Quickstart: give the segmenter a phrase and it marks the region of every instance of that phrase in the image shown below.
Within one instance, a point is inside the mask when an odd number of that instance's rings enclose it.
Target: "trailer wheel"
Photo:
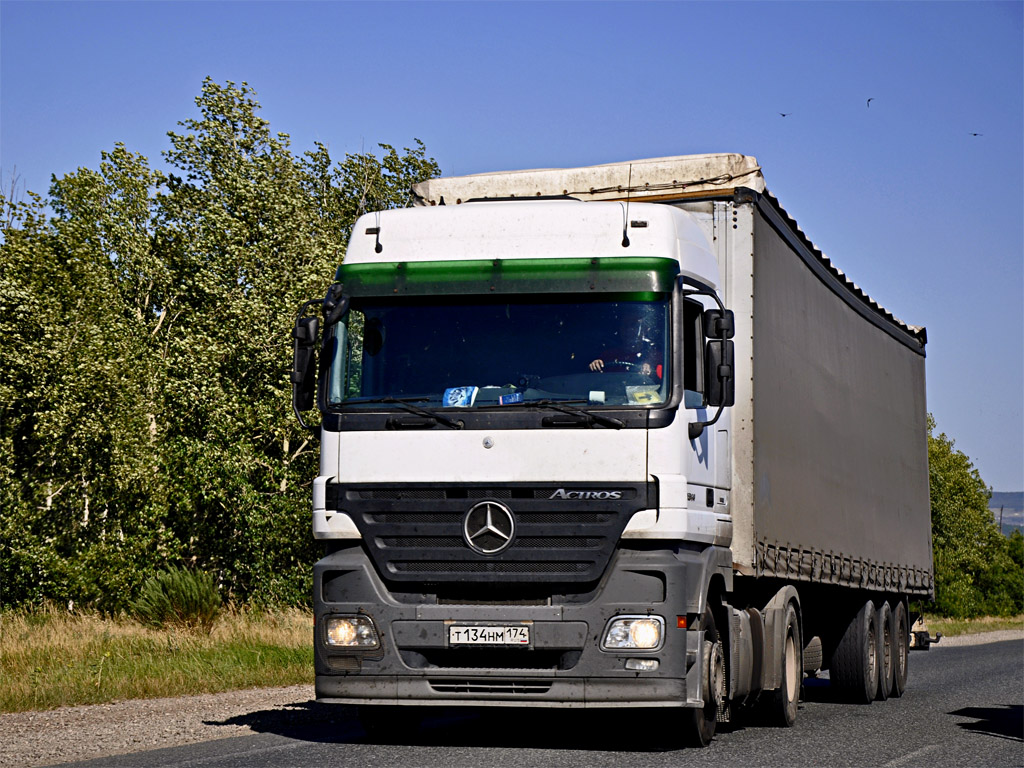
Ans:
[[[900,599],[892,610],[893,622],[893,678],[891,692],[892,697],[897,698],[902,696],[906,688],[908,673],[909,641],[909,622],[905,603]]]
[[[878,642],[878,684],[875,699],[881,701],[888,699],[892,688],[894,677],[895,655],[893,617],[889,604],[883,600],[877,609],[876,623]]]
[[[780,687],[775,691],[771,709],[771,718],[778,726],[789,727],[795,725],[803,676],[802,639],[799,618],[793,603],[789,603],[786,610],[785,629],[781,660],[782,678]]]
[[[868,704],[874,700],[877,689],[879,668],[878,660],[877,613],[872,602],[868,601],[858,611],[847,627],[833,655],[830,667],[830,677],[834,685],[852,702]]]
[[[685,710],[685,739],[692,746],[704,747],[710,743],[715,733],[719,706],[721,704],[724,686],[724,661],[713,615],[710,609],[706,609],[702,622],[704,637],[702,645],[702,676],[701,683],[704,708],[689,708]]]

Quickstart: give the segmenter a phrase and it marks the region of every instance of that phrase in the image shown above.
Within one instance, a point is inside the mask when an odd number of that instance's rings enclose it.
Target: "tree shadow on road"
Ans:
[[[973,707],[965,708],[948,713],[950,715],[973,719],[977,722],[957,724],[962,729],[997,737],[1018,741],[1024,741],[1024,705],[1005,705],[1001,707]]]

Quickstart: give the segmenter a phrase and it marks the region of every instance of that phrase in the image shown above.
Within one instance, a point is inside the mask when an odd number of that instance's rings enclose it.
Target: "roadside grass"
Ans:
[[[86,704],[99,704],[128,699],[164,697],[313,682],[312,614],[297,609],[263,612],[228,609],[221,614],[209,635],[178,629],[156,631],[128,618],[110,619],[95,613],[71,613],[55,607],[0,612],[0,712],[17,712]],[[1008,629],[1024,629],[1024,615],[1006,618],[950,619],[925,614],[928,630],[952,636]]]
[[[74,705],[107,703],[126,699],[164,697],[313,682],[312,614],[296,609],[266,612],[227,610],[220,615],[209,635],[179,629],[153,630],[129,619],[109,619],[96,614],[71,613],[51,607],[29,611],[21,610],[0,612],[0,712],[42,710]]]
[[[923,618],[931,634],[940,632],[945,636],[951,637],[961,635],[967,635],[1009,629],[1024,630],[1024,614],[1012,617],[981,617],[973,619],[954,619],[925,614]]]

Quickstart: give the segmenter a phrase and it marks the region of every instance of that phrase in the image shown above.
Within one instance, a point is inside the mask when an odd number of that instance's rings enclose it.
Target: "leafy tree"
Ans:
[[[160,506],[148,426],[147,365],[139,343],[138,315],[127,313],[118,298],[118,260],[127,260],[139,237],[132,227],[141,226],[144,241],[146,214],[133,215],[132,184],[149,173],[144,162],[119,148],[103,156],[100,172],[82,169],[53,183],[49,203],[56,217],[46,221],[38,198],[31,210],[12,205],[3,244],[4,276],[2,285],[3,377],[11,396],[3,415],[2,433],[10,448],[5,463],[19,490],[16,497],[4,500],[4,563],[20,574],[12,581],[35,597],[84,599],[101,603],[131,585],[131,570],[152,552],[162,552],[159,526]]]
[[[86,601],[114,611],[124,607],[150,574],[176,562],[214,572],[227,594],[240,601],[308,602],[314,549],[309,522],[309,486],[317,470],[315,444],[295,423],[290,408],[290,330],[298,303],[324,293],[358,211],[407,204],[411,184],[439,173],[420,142],[402,154],[384,144],[382,158],[360,153],[335,163],[323,144],[296,158],[286,134],[272,134],[249,85],[206,81],[195,102],[199,113],[169,133],[168,174],[152,170],[147,160],[119,145],[102,155],[99,170],[81,169],[53,182],[48,200],[29,194],[26,203],[0,197],[3,223],[0,265],[0,605],[47,599]]]
[[[929,415],[928,432],[931,509],[936,585],[936,608],[941,614],[960,617],[973,617],[986,614],[1009,615],[1024,612],[1024,563],[1010,555],[1020,547],[1002,536],[988,508],[990,493],[977,470],[965,454],[955,449],[954,442],[943,433],[934,436],[935,422]]]
[[[1024,571],[1024,536],[1020,529],[1014,529],[1009,539],[1008,546],[1008,554],[1017,567]]]

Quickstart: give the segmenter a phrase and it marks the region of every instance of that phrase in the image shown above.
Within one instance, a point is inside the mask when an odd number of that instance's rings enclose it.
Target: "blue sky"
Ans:
[[[253,85],[273,130],[290,134],[296,152],[322,140],[337,157],[385,142],[401,147],[420,137],[446,174],[591,164],[679,154],[735,151],[758,157],[771,190],[814,242],[871,296],[908,323],[928,326],[928,405],[943,430],[972,458],[989,486],[1009,492],[1024,486],[1024,2],[511,3],[45,2],[2,0],[0,4],[0,175],[7,191],[15,174],[21,188],[46,193],[51,175],[99,165],[100,153],[120,141],[158,165],[168,131],[197,113],[193,101],[205,76]]]

